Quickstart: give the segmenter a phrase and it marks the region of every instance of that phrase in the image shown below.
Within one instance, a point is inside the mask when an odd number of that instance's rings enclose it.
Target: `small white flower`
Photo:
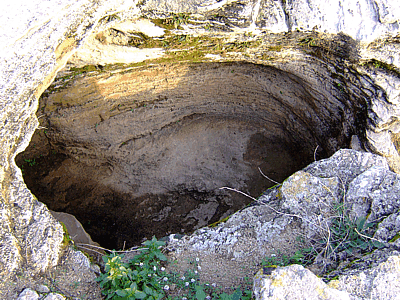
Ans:
[[[196,270],[193,272],[196,274],[198,274],[198,271]]]
[[[156,266],[153,266],[153,270],[156,271],[157,270]]]
[[[217,283],[215,283],[210,284],[214,287],[218,286],[215,284]]]
[[[148,277],[151,277],[151,274],[148,274]]]
[[[181,279],[183,282],[185,280],[185,276],[182,276]]]
[[[276,254],[271,254],[271,257],[276,257]]]
[[[182,300],[187,300],[187,298],[186,297],[182,297]]]
[[[161,267],[161,271],[165,271],[165,267]]]
[[[168,281],[168,278],[166,277],[163,278],[164,281]]]
[[[169,286],[167,285],[165,285],[164,288],[164,290],[169,290]]]
[[[196,267],[199,269],[197,270],[201,270],[201,266]]]
[[[189,282],[185,282],[185,286],[189,286]]]
[[[191,279],[191,282],[194,283],[195,281],[195,279]]]
[[[210,300],[211,298],[212,297],[208,295],[208,297],[207,295],[205,299]]]
[[[197,256],[195,260],[197,261],[195,262],[199,262],[199,258]]]
[[[142,267],[144,265],[141,261],[141,263],[139,263],[139,266]]]

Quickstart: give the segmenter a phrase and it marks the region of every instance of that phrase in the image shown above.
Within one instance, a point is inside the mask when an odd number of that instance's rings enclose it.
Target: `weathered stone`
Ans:
[[[91,31],[92,25],[97,23],[99,19],[121,5],[119,1],[101,3],[82,0],[71,5],[70,1],[37,1],[26,3],[22,6],[17,3],[8,3],[2,10],[1,26],[3,30],[1,34],[0,85],[2,92],[0,98],[0,121],[2,125],[0,136],[0,145],[2,152],[0,159],[0,175],[2,192],[0,197],[1,207],[1,220],[0,241],[1,291],[4,296],[12,290],[5,286],[18,268],[27,263],[26,267],[32,269],[33,274],[42,271],[58,263],[63,234],[62,227],[51,215],[44,205],[36,201],[23,182],[21,172],[14,163],[15,155],[26,148],[33,133],[38,124],[35,114],[38,103],[37,99],[53,79],[56,73],[66,62],[78,43]]]
[[[18,300],[37,300],[39,299],[39,295],[35,291],[28,288],[26,289],[24,289],[19,295],[17,299]]]
[[[350,211],[350,215],[355,219],[362,217],[367,217],[369,211],[371,207],[372,201],[370,194],[380,186],[382,180],[388,171],[387,168],[379,167],[373,167],[361,174],[352,181],[350,183],[348,188],[346,192],[346,201],[349,207],[351,205]]]
[[[42,293],[49,293],[50,291],[50,289],[45,285],[38,285],[35,289],[37,292]]]
[[[347,292],[335,289],[328,286],[319,278],[310,271],[299,265],[294,265],[286,267],[279,267],[274,270],[268,275],[264,274],[262,269],[255,275],[253,292],[256,299],[295,299],[320,300],[324,299],[337,300],[341,300],[352,299]]]
[[[326,223],[324,221],[329,220],[335,213],[333,208],[340,198],[340,195],[343,191],[338,178],[337,177],[325,178],[320,178],[303,171],[299,171],[294,174],[285,180],[280,189],[283,200],[282,205],[282,209],[288,209],[290,214],[298,216],[302,221],[304,226],[308,228],[306,234],[308,238],[312,238],[313,236],[326,230],[329,226],[330,222]]]
[[[391,256],[384,262],[370,270],[362,272],[356,275],[344,276],[337,280],[333,280],[327,286],[322,280],[306,269],[298,265],[294,265],[273,270],[269,275],[264,275],[261,269],[255,277],[254,284],[254,292],[256,299],[286,299],[288,296],[291,299],[333,299],[337,300],[348,299],[381,299],[383,300],[396,299],[400,290],[399,280],[400,272],[399,256]]]
[[[390,215],[381,222],[379,224],[378,228],[373,237],[378,240],[381,241],[392,241],[390,240],[396,241],[398,238],[400,230],[400,213],[398,212]]]
[[[345,149],[341,149],[329,158],[315,162],[304,168],[304,171],[319,177],[326,178],[337,177],[340,181],[342,185],[346,186],[359,175],[374,166],[380,166],[388,170],[388,165],[386,159],[373,154]]]
[[[93,245],[100,245],[97,243],[93,242],[90,236],[84,229],[81,223],[72,215],[67,213],[50,211],[51,214],[60,222],[64,223],[68,231],[68,233],[71,239],[76,243],[81,243]]]
[[[74,252],[62,253],[62,228],[45,207],[35,199],[23,183],[21,172],[14,163],[15,155],[26,148],[38,122],[34,114],[38,106],[38,98],[78,46],[92,33],[96,35],[103,30],[110,30],[116,23],[114,13],[119,9],[123,18],[137,18],[141,15],[170,17],[177,13],[192,14],[199,24],[180,24],[172,34],[207,33],[209,29],[224,34],[228,32],[251,32],[259,34],[261,29],[274,32],[314,29],[334,34],[342,31],[359,41],[368,42],[387,33],[394,38],[373,44],[360,44],[340,34],[328,42],[315,33],[299,40],[282,37],[293,45],[281,51],[281,47],[273,51],[264,47],[255,51],[245,50],[233,59],[264,64],[268,59],[268,53],[274,52],[270,66],[298,82],[300,87],[284,96],[279,84],[271,85],[272,97],[291,103],[294,95],[304,90],[304,99],[310,100],[311,111],[304,110],[305,105],[299,105],[296,113],[282,113],[287,121],[277,124],[293,131],[293,124],[308,124],[298,140],[307,140],[313,149],[317,144],[333,152],[349,141],[352,134],[366,135],[367,141],[363,141],[369,149],[388,157],[391,168],[399,173],[398,136],[398,101],[396,69],[372,71],[356,67],[359,59],[369,60],[378,59],[399,68],[399,53],[394,37],[399,31],[399,7],[396,1],[359,1],[355,2],[327,1],[206,1],[201,0],[183,1],[96,1],[80,0],[73,3],[69,1],[32,1],[21,6],[17,3],[10,3],[2,9],[0,41],[2,55],[1,59],[0,134],[0,175],[2,192],[0,196],[0,279],[2,289],[10,299],[16,296],[14,291],[3,288],[16,271],[25,267],[30,270],[32,278],[66,260],[70,264],[88,271],[87,259]],[[301,232],[301,226],[287,216],[267,214],[271,209],[262,206],[249,208],[250,217],[239,213],[228,222],[233,228],[205,230],[203,237],[191,237],[190,243],[181,247],[194,248],[209,244],[216,254],[223,253],[239,261],[253,250],[241,237],[256,242],[256,252],[259,257],[266,254],[264,244],[256,241],[271,241],[275,236],[259,235],[261,229],[280,235],[281,241],[292,241],[287,233]],[[352,152],[342,152],[334,164],[324,162],[320,165],[314,164],[303,171],[313,176],[336,177],[345,186],[373,165],[385,167],[384,159]],[[389,239],[397,229],[388,227],[392,219],[396,222],[395,214],[399,205],[393,194],[392,183],[397,193],[397,177],[392,173],[375,169],[388,177],[382,180],[383,190],[361,190],[368,195],[374,217],[387,217],[387,224],[383,222],[377,237]],[[160,50],[141,51],[124,48],[130,37],[124,33],[116,35],[110,42],[122,44],[113,62],[141,61],[150,53],[154,59],[164,53]],[[398,271],[385,267],[390,277],[381,274],[375,283],[377,287],[369,294],[371,299],[395,297]],[[95,64],[111,62],[110,57],[103,59],[101,54],[90,61]],[[356,195],[354,209],[367,209]],[[244,46],[248,41],[234,36],[233,40]],[[277,199],[276,189],[264,201]],[[219,230],[232,236],[218,237]],[[280,201],[274,201],[275,209],[280,209]],[[332,166],[330,171],[321,167],[325,164]],[[206,240],[207,234],[213,237],[211,243]],[[144,56],[138,59],[132,57],[139,53]],[[201,183],[194,183],[195,187],[203,188]],[[349,158],[351,165],[343,164]],[[273,241],[277,248],[280,241]],[[239,222],[247,222],[248,228]],[[121,60],[125,54],[130,57]],[[395,257],[391,262],[397,265]],[[81,262],[74,265],[74,259]],[[106,131],[106,126],[98,129]]]
[[[49,294],[44,298],[42,299],[45,300],[62,300],[66,299],[63,295],[55,293],[51,293]]]
[[[398,298],[400,290],[400,260],[399,256],[390,256],[386,261],[371,269],[363,271],[356,275],[352,275],[340,277],[338,280],[333,281],[328,285],[340,290],[346,291],[351,295],[352,299],[376,299],[389,300]]]
[[[392,32],[398,28],[399,15],[397,6],[388,1],[377,1],[378,5],[365,0],[354,2],[329,1],[321,0],[315,0],[313,1],[301,1],[285,2],[285,12],[287,13],[290,26],[288,27],[293,30],[297,28],[305,30],[313,30],[333,32],[337,33],[341,31],[349,35],[358,40],[372,41],[378,37],[383,35],[387,32]],[[337,18],[338,14],[342,17]]]

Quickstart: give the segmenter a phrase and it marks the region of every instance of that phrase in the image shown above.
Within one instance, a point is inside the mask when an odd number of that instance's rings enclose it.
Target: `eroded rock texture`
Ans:
[[[398,127],[399,10],[396,1],[359,1],[355,2],[293,1],[81,1],[67,2],[34,1],[21,6],[11,2],[2,11],[1,56],[1,139],[0,176],[1,180],[0,249],[1,290],[3,298],[14,299],[24,286],[35,289],[38,282],[52,284],[61,278],[58,289],[66,290],[67,283],[78,279],[84,282],[81,289],[70,291],[71,298],[90,291],[90,297],[98,298],[98,290],[92,286],[94,275],[86,259],[63,245],[63,228],[51,215],[45,205],[35,199],[23,182],[21,171],[14,164],[15,156],[26,148],[38,123],[35,113],[39,97],[85,38],[90,42],[80,48],[58,79],[59,93],[46,92],[46,106],[38,114],[47,130],[44,135],[57,150],[55,177],[67,174],[88,189],[80,190],[61,180],[46,183],[55,188],[53,192],[42,191],[50,199],[56,195],[65,204],[82,201],[82,195],[89,195],[85,209],[108,204],[118,207],[129,202],[132,196],[144,201],[160,192],[167,196],[158,200],[171,202],[170,210],[180,206],[175,194],[196,196],[201,192],[216,200],[205,206],[193,201],[191,209],[211,212],[194,226],[230,214],[229,209],[215,212],[234,196],[213,191],[217,187],[228,183],[253,193],[253,183],[262,188],[261,177],[252,166],[256,164],[267,167],[266,157],[280,157],[281,161],[273,159],[273,163],[285,164],[288,169],[276,173],[279,180],[316,158],[325,157],[349,143],[352,135],[357,134],[366,148],[387,157],[392,170],[399,172]],[[376,207],[377,215],[397,220],[397,215],[380,210],[381,204],[371,198],[371,205]],[[390,224],[381,223],[379,239],[392,235]],[[107,67],[107,63],[137,63],[152,59],[151,64]],[[69,67],[91,65],[82,73],[96,76],[84,78]],[[291,233],[291,221],[273,224]],[[139,19],[142,15],[164,28],[156,28]],[[247,244],[234,229],[230,238]],[[208,37],[196,44],[192,44],[192,36]],[[125,21],[141,26],[117,26]],[[158,218],[169,217],[167,208]],[[366,208],[356,199],[354,207]],[[62,83],[74,72],[67,85]],[[226,251],[218,246],[216,251]],[[270,215],[262,215],[270,221]]]
[[[122,247],[126,240],[130,246],[146,237],[184,230],[189,231],[217,221],[243,207],[247,199],[239,195],[228,195],[218,189],[227,185],[254,194],[259,194],[274,183],[265,180],[258,168],[279,182],[314,159],[314,150],[318,146],[316,155],[323,157],[348,144],[351,135],[357,132],[357,120],[363,118],[362,98],[346,99],[334,86],[324,65],[313,64],[314,71],[318,66],[321,75],[316,82],[310,82],[308,78],[264,65],[243,63],[205,63],[195,64],[169,64],[102,74],[73,81],[67,87],[44,98],[41,113],[47,116],[47,136],[54,152],[69,157],[51,167],[27,181],[34,193],[52,209],[68,211],[80,218],[95,239],[105,241],[111,235],[119,240],[109,247]],[[26,172],[39,168],[43,162],[39,159],[36,166],[30,167],[25,163]],[[112,226],[112,230],[104,230],[104,222]]]

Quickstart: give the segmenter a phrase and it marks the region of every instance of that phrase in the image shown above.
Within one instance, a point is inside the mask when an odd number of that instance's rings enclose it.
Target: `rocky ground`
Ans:
[[[66,231],[42,202],[35,197],[23,182],[23,173],[31,175],[31,189],[45,197],[48,205],[67,210],[82,204],[81,213],[98,233],[106,213],[126,218],[118,225],[110,218],[111,231],[126,228],[111,243],[119,247],[128,237],[138,241],[150,234],[126,234],[131,219],[144,217],[141,228],[154,227],[163,218],[169,222],[164,233],[173,232],[184,223],[184,232],[190,231],[220,219],[248,203],[246,198],[229,191],[223,193],[217,188],[227,185],[257,196],[270,185],[256,168],[259,166],[278,182],[313,161],[336,154],[330,160],[322,160],[296,173],[262,197],[264,203],[238,212],[217,228],[201,228],[181,240],[170,237],[170,255],[180,259],[198,255],[204,267],[204,276],[226,287],[237,285],[243,276],[239,268],[244,267],[249,275],[258,269],[259,261],[271,251],[282,248],[289,256],[300,246],[293,235],[305,236],[308,243],[320,238],[335,243],[329,238],[335,232],[328,229],[344,218],[344,211],[356,220],[368,217],[377,231],[353,231],[353,243],[361,249],[342,249],[344,243],[336,244],[340,252],[328,255],[321,248],[315,262],[310,268],[316,273],[330,272],[326,279],[334,279],[329,286],[301,267],[276,268],[258,274],[255,288],[259,298],[279,297],[290,292],[293,298],[392,299],[398,291],[397,173],[400,171],[398,153],[399,9],[395,1],[332,2],[329,6],[319,1],[33,1],[22,6],[12,2],[3,10],[0,39],[0,295],[5,299],[16,299],[23,289],[28,287],[46,297],[58,297],[48,293],[57,291],[70,298],[99,298],[99,290],[92,284],[97,271],[82,254],[69,248]],[[382,156],[358,152],[335,151],[349,146],[352,136],[358,135],[361,148]],[[23,171],[15,165],[15,157],[27,147],[39,122],[44,128],[35,134],[26,156],[16,158]],[[146,208],[128,216],[132,199]],[[373,239],[384,244],[384,248],[367,253]],[[341,200],[341,219],[332,214]],[[156,204],[156,212],[147,212],[148,203]],[[124,208],[110,213],[109,207]],[[102,241],[110,232],[100,234]],[[165,200],[168,206],[157,206]]]

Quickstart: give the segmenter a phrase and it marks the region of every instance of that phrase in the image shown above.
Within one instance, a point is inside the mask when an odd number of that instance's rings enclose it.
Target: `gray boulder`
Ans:
[[[398,35],[400,14],[397,1],[364,1],[350,2],[334,1],[327,4],[323,1],[207,1],[200,0],[186,1],[175,0],[120,1],[31,1],[23,4],[10,2],[2,9],[0,41],[1,58],[0,89],[0,147],[2,151],[0,157],[0,279],[3,298],[16,298],[17,294],[6,285],[20,271],[32,278],[60,266],[64,263],[75,268],[68,279],[86,277],[93,281],[94,276],[87,259],[64,245],[62,227],[45,206],[34,197],[24,184],[21,172],[14,163],[16,155],[26,148],[38,124],[36,113],[39,97],[76,50],[91,34],[116,24],[114,13],[120,18],[156,17],[176,13],[191,13],[204,22],[199,28],[186,25],[175,34],[205,33],[205,23],[218,28],[223,23],[222,32],[259,32],[263,30],[277,33],[297,30],[301,31],[314,30],[334,34],[342,32],[356,40],[347,39],[352,46],[361,41],[361,50],[345,52],[348,57],[368,61],[380,57],[387,63],[393,64],[394,71],[360,65],[356,74],[347,67],[348,61],[339,59],[341,66],[339,75],[335,73],[335,64],[328,62],[322,67],[343,79],[334,83],[338,86],[347,80],[359,88],[348,95],[361,94],[361,98],[368,106],[368,112],[365,147],[389,158],[390,167],[398,173],[400,169],[396,140],[399,131],[398,110],[397,77],[393,74],[399,66],[398,46],[389,39]],[[345,192],[350,213],[356,217],[365,216],[371,210],[370,217],[381,221],[374,238],[387,242],[391,248],[399,245],[395,240],[398,228],[397,175],[389,171],[382,156],[343,150],[332,159],[315,163],[292,177],[282,186],[280,195],[278,188],[260,199],[275,209],[262,205],[254,206],[237,213],[224,224],[212,229],[206,228],[184,239],[185,243],[171,239],[170,247],[178,252],[192,250],[236,260],[240,266],[251,251],[258,260],[269,253],[265,246],[278,249],[288,241],[294,242],[294,235],[301,233],[311,237],[318,221],[328,222],[333,212],[331,206],[334,201],[341,200],[341,192]],[[347,107],[333,98],[341,98],[342,90],[333,88],[333,81],[322,79],[308,66],[310,55],[290,50],[281,55],[274,66],[303,78],[310,78],[305,83],[328,87],[324,91],[346,116]],[[368,279],[369,287],[365,295],[371,299],[387,299],[398,291],[397,270],[384,265],[379,265],[375,281]],[[337,288],[352,295],[358,295],[344,278]],[[388,251],[383,251],[379,261],[396,262],[397,256],[388,260]],[[321,104],[329,98],[310,88],[310,94],[317,94]],[[333,138],[326,142],[331,151],[338,147]],[[353,134],[344,120],[342,130],[349,136]],[[307,271],[294,267],[293,279],[298,272],[311,276]],[[364,44],[379,37],[385,41],[377,44]],[[254,62],[255,56],[243,56],[238,59]],[[161,56],[163,51],[153,50],[152,58]],[[212,15],[220,15],[222,20],[213,20]],[[364,270],[356,270],[362,279]],[[308,40],[308,49],[313,47],[312,41]],[[322,116],[329,116],[332,112],[326,111]],[[83,270],[92,275],[79,274]],[[335,291],[323,288],[333,295]],[[289,213],[276,213],[282,209]],[[288,248],[288,254],[296,248]],[[22,284],[30,284],[29,279]],[[384,270],[390,275],[385,277]]]

